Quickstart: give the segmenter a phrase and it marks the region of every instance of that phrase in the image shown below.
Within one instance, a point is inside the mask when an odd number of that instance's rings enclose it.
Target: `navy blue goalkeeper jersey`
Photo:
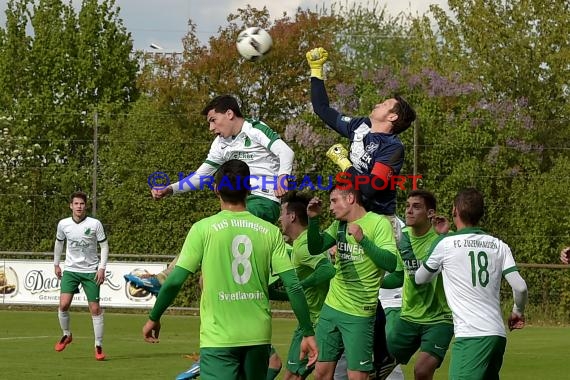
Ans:
[[[377,133],[371,133],[371,120],[367,117],[350,117],[342,114],[330,107],[323,81],[316,78],[311,78],[311,99],[315,113],[330,127],[341,135],[350,139],[349,158],[353,165],[348,171],[352,176],[365,175],[370,177],[369,185],[360,185],[359,189],[362,193],[365,209],[380,214],[391,215],[395,213],[396,205],[396,190],[391,183],[385,184],[380,178],[375,178],[372,187],[372,170],[376,162],[381,163],[390,167],[394,175],[399,174],[404,162],[404,146],[397,134]]]

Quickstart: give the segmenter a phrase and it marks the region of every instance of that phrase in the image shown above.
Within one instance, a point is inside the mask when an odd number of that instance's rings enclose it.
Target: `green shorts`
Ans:
[[[333,362],[338,361],[344,350],[347,360],[347,366],[349,370],[368,372],[373,369],[373,363],[372,359],[375,316],[365,317],[355,316],[338,311],[325,304],[322,309],[316,327],[316,338],[319,352],[318,361],[325,362]]]
[[[418,349],[429,354],[439,360],[439,365],[443,361],[454,333],[454,326],[450,323],[422,324],[407,321],[400,318],[395,321],[393,326],[387,333],[388,350],[397,360],[400,364],[407,364],[410,359]]]
[[[300,350],[301,342],[303,338],[303,334],[301,328],[298,326],[294,332],[289,350],[286,368],[292,373],[299,376],[306,377],[314,370],[314,366],[307,367],[308,359],[300,360]]]
[[[386,328],[386,337],[388,334],[388,332],[393,330],[395,325],[395,323],[399,321],[400,317],[401,308],[397,307],[388,307],[383,310],[385,311],[386,323],[385,330]]]
[[[280,204],[268,198],[263,197],[259,196],[251,195],[246,198],[246,207],[249,212],[254,215],[264,220],[273,224],[277,223],[278,219],[280,215]]]
[[[232,347],[200,348],[200,379],[207,380],[211,380],[226,379],[230,380],[249,379],[257,379],[264,380],[267,373],[271,348],[268,343],[263,345],[259,345],[239,347]]]
[[[459,379],[464,380],[492,380],[499,379],[499,372],[502,365],[506,344],[506,338],[499,336],[485,336],[483,337],[461,338],[456,338],[453,344],[449,374],[449,380]]]
[[[79,285],[83,287],[84,291],[89,302],[99,302],[100,296],[100,287],[95,281],[96,272],[84,273],[68,271],[64,271],[62,276],[60,285],[61,293],[66,293],[73,294],[78,293]]]

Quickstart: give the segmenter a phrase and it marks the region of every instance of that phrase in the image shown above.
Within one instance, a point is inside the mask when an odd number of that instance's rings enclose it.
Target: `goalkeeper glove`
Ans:
[[[326,156],[335,164],[340,167],[341,171],[345,171],[352,166],[351,162],[348,158],[348,151],[340,144],[335,144],[327,151]]]
[[[320,47],[319,48],[315,48],[306,53],[306,57],[308,62],[311,69],[311,77],[315,77],[319,79],[323,80],[323,64],[327,61],[328,57],[328,52],[324,48]]]

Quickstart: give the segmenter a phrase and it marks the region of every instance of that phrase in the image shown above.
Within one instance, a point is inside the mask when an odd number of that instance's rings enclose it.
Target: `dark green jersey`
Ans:
[[[307,236],[307,232],[305,229],[297,238],[293,243],[293,247],[291,256],[292,262],[298,277],[301,281],[311,275],[315,270],[319,262],[323,259],[327,259],[324,254],[316,255],[311,255],[308,250]],[[313,287],[305,288],[304,290],[307,301],[308,304],[312,322],[316,323],[329,288],[329,283],[325,282]]]
[[[411,228],[407,227],[403,231],[400,246],[400,254],[402,260],[399,265],[403,267],[405,273],[404,277],[403,296],[401,314],[401,318],[411,322],[426,324],[445,322],[452,323],[452,318],[451,311],[447,303],[443,287],[443,280],[440,275],[432,282],[422,285],[415,284],[415,275],[416,271],[427,259],[430,249],[439,236],[432,227],[424,236],[414,236]]]

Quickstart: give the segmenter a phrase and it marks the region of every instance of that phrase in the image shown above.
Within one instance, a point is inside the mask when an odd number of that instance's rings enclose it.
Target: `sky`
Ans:
[[[229,13],[236,13],[238,8],[244,8],[247,4],[260,9],[267,5],[271,19],[282,18],[284,11],[289,15],[294,15],[298,7],[305,9],[315,10],[317,6],[336,4],[349,4],[356,3],[366,5],[375,0],[225,0],[116,0],[116,4],[121,8],[120,15],[126,28],[132,34],[135,50],[153,50],[150,45],[157,45],[165,51],[182,51],[181,41],[187,30],[188,20],[192,20],[197,26],[197,36],[205,44],[209,37],[216,34],[219,27],[227,23],[226,19]],[[414,14],[421,14],[427,11],[430,4],[438,4],[446,9],[448,0],[376,0],[381,5],[386,4],[388,12],[395,15],[402,11],[410,11]],[[6,18],[4,12],[8,0],[0,0],[0,25],[5,26]],[[73,4],[79,6],[82,0],[72,0]]]

